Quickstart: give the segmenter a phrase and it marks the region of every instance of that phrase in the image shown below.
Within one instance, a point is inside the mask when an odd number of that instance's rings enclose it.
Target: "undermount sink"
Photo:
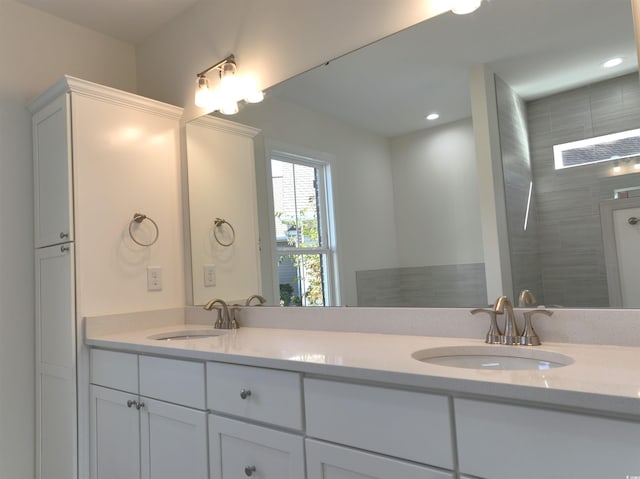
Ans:
[[[497,346],[478,346],[439,347],[421,350],[413,353],[412,358],[425,363],[459,368],[487,370],[544,370],[567,366],[573,363],[573,359],[562,354],[528,347]]]
[[[148,336],[148,339],[168,341],[175,340],[184,340],[199,339],[211,337],[220,336],[227,334],[228,330],[226,330],[207,328],[209,329],[183,329],[160,333]]]

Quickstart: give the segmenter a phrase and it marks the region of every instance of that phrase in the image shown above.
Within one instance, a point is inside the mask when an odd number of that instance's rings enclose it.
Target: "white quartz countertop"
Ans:
[[[456,346],[486,346],[482,340],[404,335],[244,327],[230,331],[221,336],[182,340],[158,341],[149,336],[182,329],[203,329],[202,325],[186,325],[182,323],[155,328],[105,334],[97,333],[87,334],[86,342],[89,346],[174,357],[225,362],[382,383],[397,386],[415,387],[460,396],[474,396],[507,399],[601,412],[605,414],[640,417],[640,348],[632,347],[553,343],[546,343],[533,349],[566,355],[573,359],[573,363],[563,367],[541,370],[481,370],[457,368],[424,363],[413,358],[412,353],[429,348]],[[516,346],[525,350],[531,347]]]

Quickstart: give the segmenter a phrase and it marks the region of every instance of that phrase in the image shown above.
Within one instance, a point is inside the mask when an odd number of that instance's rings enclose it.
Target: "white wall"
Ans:
[[[396,226],[398,233],[399,267],[435,265],[482,263],[484,259],[482,243],[478,185],[473,127],[470,118],[394,138],[390,140],[392,161]]]
[[[256,293],[262,293],[260,286],[259,246],[253,139],[258,130],[238,127],[233,129],[216,118],[206,117],[186,125],[186,141],[188,169],[192,271],[193,304],[201,305],[214,298],[221,298],[229,302],[241,301]],[[205,264],[214,265],[216,270],[215,286],[205,286],[203,268]],[[229,222],[216,229],[214,222],[217,217]],[[222,246],[216,239],[214,232],[219,236],[219,241],[229,246]]]
[[[0,0],[0,132],[0,376],[0,478],[29,478],[34,476],[34,280],[33,241],[33,190],[31,142],[31,116],[25,106],[28,100],[66,73],[130,91],[136,90],[135,53],[131,46],[9,0]]]
[[[79,317],[181,307],[185,304],[182,221],[181,206],[179,120],[181,109],[144,101],[132,107],[75,93],[72,97],[74,168],[74,198],[77,313]],[[129,226],[135,213],[146,214],[157,223],[158,231],[157,241],[147,247],[135,244],[129,234]],[[149,220],[132,229],[139,242],[150,243],[155,239],[155,229]],[[147,291],[147,270],[150,266],[162,268],[162,290]],[[120,99],[125,102],[138,100],[138,96],[128,95]]]
[[[137,47],[138,63],[138,77],[141,94],[186,108],[185,115],[189,120],[203,113],[193,105],[193,98],[196,74],[232,53],[236,55],[240,71],[257,76],[260,88],[266,88],[336,57],[447,10],[448,0],[201,0],[195,6],[170,23]]]
[[[339,239],[338,249],[342,287],[342,304],[356,305],[355,270],[395,267],[397,263],[395,228],[393,222],[393,197],[389,148],[387,139],[351,126],[332,117],[326,116],[270,96],[265,102],[246,109],[233,120],[262,129],[262,137],[297,147],[327,154],[335,159],[332,169],[337,234]]]

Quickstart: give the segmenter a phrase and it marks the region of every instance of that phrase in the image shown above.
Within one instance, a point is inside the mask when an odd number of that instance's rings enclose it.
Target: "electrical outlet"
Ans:
[[[216,286],[216,268],[214,264],[206,264],[203,266],[204,280],[204,287],[212,287]]]
[[[147,267],[147,287],[148,291],[158,291],[162,290],[162,267]]]

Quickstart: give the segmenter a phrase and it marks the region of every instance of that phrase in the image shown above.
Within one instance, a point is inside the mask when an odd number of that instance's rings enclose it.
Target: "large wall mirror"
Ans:
[[[470,16],[457,16],[447,12],[270,88],[263,103],[247,106],[229,120],[261,130],[255,138],[256,166],[255,174],[261,247],[261,291],[271,304],[302,305],[445,307],[471,307],[487,305],[487,286],[474,132],[469,84],[471,69],[481,64],[494,73],[503,170],[502,176],[510,251],[500,251],[511,259],[513,293],[529,288],[543,305],[565,307],[598,307],[621,306],[607,279],[607,247],[600,210],[617,195],[634,197],[640,182],[634,156],[558,170],[554,168],[553,145],[640,128],[640,92],[630,0],[490,0]],[[616,56],[624,59],[620,65],[604,69],[603,62]],[[439,113],[439,119],[427,120],[430,113]],[[195,305],[212,298],[194,298]]]

